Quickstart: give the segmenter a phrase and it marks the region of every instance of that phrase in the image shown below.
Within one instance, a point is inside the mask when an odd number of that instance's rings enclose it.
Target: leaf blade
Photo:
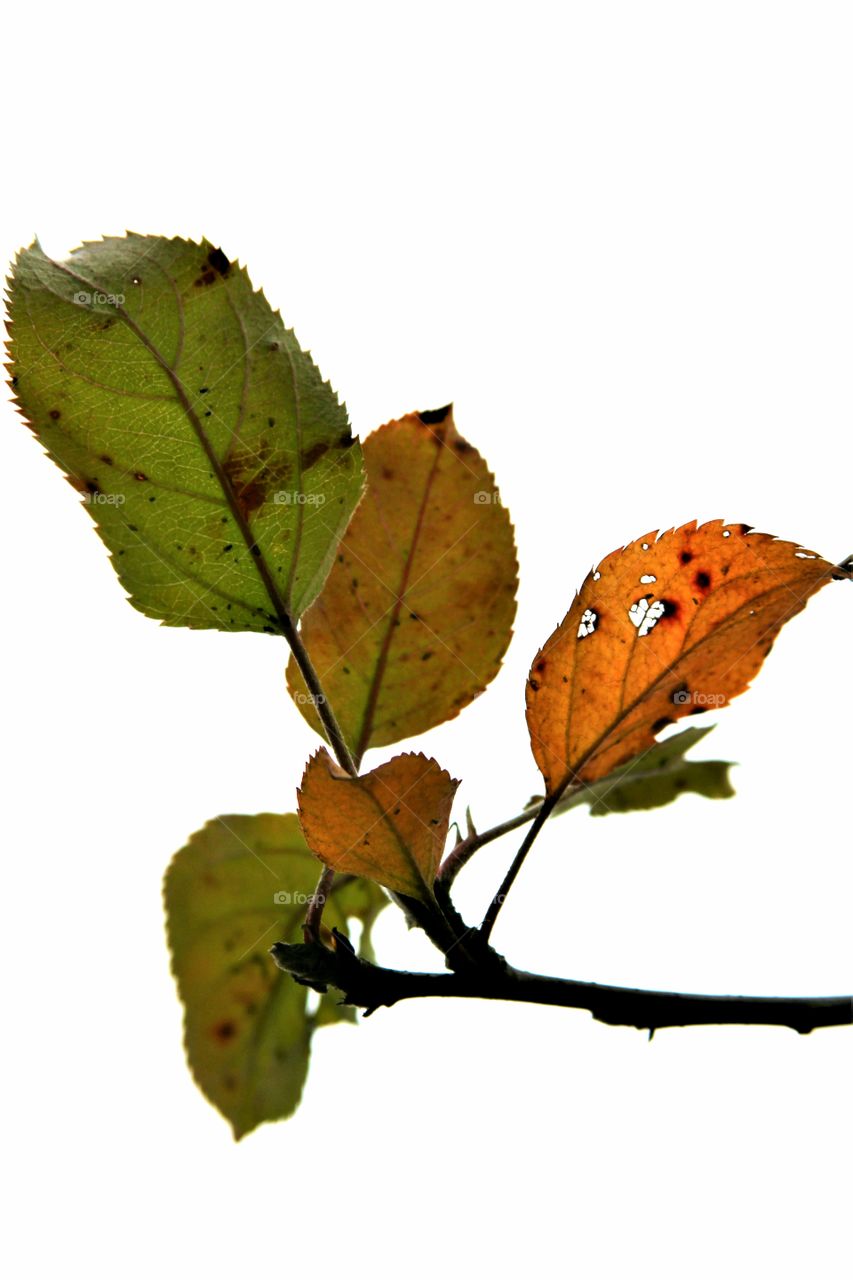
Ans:
[[[555,815],[589,803],[591,816],[605,816],[612,813],[624,813],[661,807],[691,793],[710,799],[728,799],[735,795],[729,776],[731,762],[716,760],[693,761],[685,759],[686,753],[711,731],[712,726],[702,728],[690,727],[632,758],[626,765],[562,798],[555,807]]]
[[[433,886],[446,839],[452,803],[458,784],[435,761],[420,754],[406,753],[355,779],[339,768],[323,747],[309,760],[298,794],[299,817],[308,846],[325,865],[369,879],[391,891],[429,904],[434,901]]]
[[[10,350],[18,406],[51,457],[83,495],[134,607],[170,625],[282,632],[282,616],[297,617],[320,590],[337,542],[361,493],[360,449],[349,433],[345,409],[244,271],[207,243],[131,236],[83,246],[65,264],[52,261],[36,245],[19,255],[10,285]]]
[[[370,747],[387,745],[424,731],[458,714],[496,675],[512,634],[518,573],[512,527],[484,459],[457,432],[450,407],[430,414],[411,414],[382,426],[364,441],[367,492],[340,545],[337,560],[319,597],[302,619],[302,637],[356,758]],[[287,670],[289,691],[303,715],[319,731],[319,721],[293,659]]]
[[[586,580],[564,620],[535,657],[527,684],[527,717],[533,753],[551,795],[560,793],[569,783],[592,783],[652,746],[659,730],[685,715],[723,706],[749,686],[782,626],[805,606],[808,598],[838,574],[834,566],[798,546],[751,532],[749,527],[713,521],[697,528],[695,522],[662,535],[656,543],[653,533],[610,555]]]
[[[164,894],[172,967],[185,1013],[185,1046],[189,1066],[200,1090],[231,1124],[237,1140],[261,1123],[290,1116],[299,1103],[308,1069],[313,1029],[351,1017],[331,999],[324,999],[315,1016],[307,1014],[306,991],[280,971],[268,953],[273,942],[300,940],[307,899],[316,885],[316,863],[305,844],[296,815],[261,814],[256,816],[226,815],[206,824],[174,857],[165,877]],[[346,933],[346,919],[358,918],[369,924],[387,900],[373,884],[358,882],[333,891],[325,910],[326,923]]]

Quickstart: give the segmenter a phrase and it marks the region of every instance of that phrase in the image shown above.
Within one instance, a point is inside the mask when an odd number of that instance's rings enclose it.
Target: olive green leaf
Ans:
[[[677,799],[680,795],[692,793],[713,799],[731,798],[735,793],[728,776],[732,763],[716,760],[690,761],[684,758],[687,752],[715,727],[710,725],[703,728],[691,727],[652,747],[606,777],[567,795],[556,805],[555,814],[586,804],[590,804],[590,813],[595,816],[661,807]]]
[[[317,881],[317,863],[304,842],[296,815],[263,814],[255,816],[223,816],[211,821],[176,854],[166,875],[164,893],[173,970],[185,1009],[185,1046],[190,1067],[202,1092],[229,1121],[238,1140],[262,1122],[289,1116],[298,1104],[308,1069],[311,1037],[316,1028],[343,1019],[352,1021],[354,1011],[337,1004],[337,994],[325,995],[314,1013],[307,1011],[308,992],[275,966],[268,949],[277,941],[302,941],[301,924]],[[361,953],[370,959],[369,927],[388,899],[378,887],[364,880],[343,877],[333,886],[324,910],[324,924],[346,933],[349,918],[363,922]]]
[[[134,606],[169,625],[281,633],[283,620],[296,619],[318,594],[362,489],[361,450],[350,434],[346,410],[261,293],[254,291],[245,270],[207,242],[130,235],[84,245],[62,263],[48,258],[37,243],[19,255],[9,287],[11,373],[19,407],[49,454],[81,494]]]

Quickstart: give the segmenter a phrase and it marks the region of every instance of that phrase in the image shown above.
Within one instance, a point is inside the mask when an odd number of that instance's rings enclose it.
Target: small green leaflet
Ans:
[[[644,752],[606,777],[566,795],[555,808],[555,815],[589,803],[591,815],[596,816],[662,807],[684,794],[692,793],[713,799],[731,798],[735,794],[729,778],[731,763],[717,760],[693,762],[684,759],[686,753],[707,735],[714,726],[690,727]]]
[[[172,965],[185,1011],[185,1043],[189,1065],[201,1090],[231,1124],[238,1139],[263,1122],[287,1117],[297,1108],[308,1069],[311,1038],[315,1029],[340,1020],[354,1021],[354,1010],[339,1005],[335,991],[323,997],[315,1013],[307,1012],[308,992],[277,967],[268,951],[276,941],[301,942],[307,900],[316,888],[319,865],[306,847],[296,815],[263,814],[255,816],[223,816],[210,822],[175,855],[165,879],[165,900]],[[372,959],[369,936],[370,925],[389,899],[376,885],[343,876],[334,885],[324,910],[324,925],[346,933],[348,919],[358,919],[363,925],[360,954]]]
[[[208,243],[132,235],[83,245],[64,264],[49,259],[37,243],[19,255],[10,284],[10,370],[19,407],[48,453],[80,492],[135,608],[170,625],[279,633],[317,597],[363,487],[361,449],[350,433],[346,410],[261,293],[253,290],[246,271]]]

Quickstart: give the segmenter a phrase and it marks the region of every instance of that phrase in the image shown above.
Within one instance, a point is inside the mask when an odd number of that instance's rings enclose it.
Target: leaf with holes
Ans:
[[[561,793],[568,784],[595,782],[653,745],[657,732],[680,717],[723,706],[749,686],[784,623],[802,609],[810,596],[839,574],[834,565],[795,545],[750,530],[750,526],[711,522],[698,527],[694,522],[658,537],[653,533],[608,556],[586,580],[564,620],[535,657],[527,686],[527,717],[533,753],[551,796]]]
[[[185,1010],[185,1043],[190,1067],[201,1090],[231,1124],[238,1139],[263,1122],[291,1115],[298,1104],[307,1072],[313,1030],[330,1022],[352,1018],[352,1012],[337,1005],[335,996],[324,997],[313,1015],[306,1008],[307,991],[278,969],[268,951],[275,941],[299,941],[308,898],[317,885],[317,866],[304,841],[296,814],[218,817],[196,833],[172,861],[165,880],[165,903],[173,969]],[[324,923],[345,932],[348,918],[364,924],[362,952],[370,956],[369,925],[388,900],[376,886],[363,880],[336,883],[325,906]]]
[[[349,777],[335,763],[323,747],[309,761],[299,791],[299,816],[307,844],[318,858],[331,868],[371,879],[391,891],[429,904],[433,901],[433,885],[446,840],[452,803],[458,783],[433,760],[419,754],[403,754],[357,778]]]
[[[10,285],[10,363],[18,405],[45,448],[83,498],[134,606],[169,625],[278,633],[302,612],[318,594],[362,488],[361,450],[350,434],[346,410],[242,268],[208,243],[131,235],[82,246],[64,264],[49,259],[37,244],[19,255]]]
[[[450,407],[432,413],[412,414],[379,428],[363,443],[368,490],[345,535],[323,592],[302,619],[302,636],[349,745],[358,760],[368,747],[386,745],[426,730],[450,718],[482,692],[496,674],[512,634],[518,576],[512,527],[483,458],[456,431]],[[319,732],[320,724],[294,660],[287,669],[290,692],[304,716]]]

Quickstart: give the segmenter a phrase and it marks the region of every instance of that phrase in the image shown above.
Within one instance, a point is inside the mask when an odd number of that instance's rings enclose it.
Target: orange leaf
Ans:
[[[433,898],[433,885],[446,840],[452,803],[458,783],[433,760],[419,754],[403,754],[355,779],[341,770],[323,747],[309,761],[299,791],[299,815],[305,839],[313,853],[328,866],[375,881],[391,891],[430,903]]]
[[[450,718],[484,690],[498,670],[512,633],[518,573],[511,524],[484,459],[456,431],[450,407],[433,413],[412,414],[377,429],[363,444],[368,489],[339,547],[337,558],[320,596],[302,618],[301,634],[345,737],[358,760],[369,747],[386,745],[422,732]],[[291,694],[305,717],[319,731],[319,722],[293,659],[287,672]]]
[[[681,717],[722,706],[744,691],[758,672],[779,631],[838,570],[828,562],[796,546],[750,530],[750,526],[712,521],[697,528],[696,521],[655,538],[655,532],[609,555],[586,580],[567,615],[534,660],[527,686],[527,717],[533,752],[551,795],[570,783],[595,781],[651,746],[659,730]]]

